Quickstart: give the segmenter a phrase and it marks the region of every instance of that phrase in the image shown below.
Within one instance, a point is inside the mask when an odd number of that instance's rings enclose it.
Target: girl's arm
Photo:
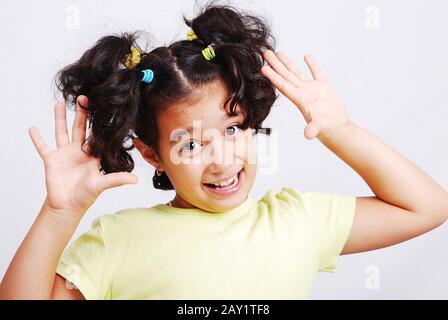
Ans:
[[[352,122],[329,138],[320,139],[322,143],[357,172],[369,186],[375,195],[374,197],[357,197],[355,216],[351,233],[341,254],[361,252],[381,248],[402,242],[427,232],[441,225],[448,217],[448,193],[435,181],[401,154],[367,131]]]
[[[65,281],[58,281],[56,286],[55,278],[56,274],[56,267],[65,247],[71,238],[83,214],[82,213],[58,212],[48,207],[45,201],[37,217],[16,253],[0,285],[0,299],[48,299],[57,298],[63,296],[67,299],[83,299],[82,294],[76,288],[70,289],[65,285]]]
[[[309,79],[286,55],[268,50],[263,55],[269,65],[262,67],[261,71],[282,93],[294,103],[301,112],[307,123],[304,134],[307,139],[317,138],[328,148],[357,172],[367,183],[376,196],[370,197],[357,197],[355,216],[351,233],[341,254],[367,251],[392,245],[420,235],[441,225],[448,217],[448,193],[437,183],[411,162],[395,150],[367,131],[349,120],[343,103],[321,69],[310,55],[305,55],[305,61],[311,72],[313,79]]]
[[[65,247],[73,234],[83,215],[104,190],[127,184],[134,184],[138,182],[138,178],[129,172],[116,172],[103,175],[100,171],[100,159],[95,158],[82,149],[82,144],[86,139],[86,132],[87,114],[79,105],[88,106],[88,100],[86,96],[80,96],[77,100],[76,112],[73,124],[71,142],[68,134],[66,118],[66,106],[62,103],[57,102],[54,106],[56,150],[51,150],[39,133],[38,129],[33,127],[28,130],[32,141],[44,163],[47,196],[37,218],[16,253],[0,285],[0,299],[39,299],[62,298],[82,298],[81,294],[75,290],[70,291],[64,284],[62,277],[56,274],[56,267]]]

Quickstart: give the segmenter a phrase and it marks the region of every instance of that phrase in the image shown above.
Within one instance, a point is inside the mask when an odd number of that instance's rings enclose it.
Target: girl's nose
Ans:
[[[206,163],[212,165],[216,167],[234,165],[235,144],[231,141],[227,141],[224,139],[216,139],[209,144],[209,148],[207,156]]]

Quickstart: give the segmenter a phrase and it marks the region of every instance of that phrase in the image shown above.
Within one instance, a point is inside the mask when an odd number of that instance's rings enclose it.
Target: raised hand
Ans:
[[[57,149],[52,151],[45,142],[36,127],[31,127],[28,131],[35,147],[44,163],[47,194],[45,201],[48,208],[54,211],[78,214],[84,214],[102,192],[107,189],[127,184],[134,184],[138,182],[138,178],[133,174],[126,172],[111,173],[104,175],[100,172],[100,160],[89,155],[81,149],[81,144],[85,140],[87,116],[86,112],[80,107],[80,103],[84,106],[88,106],[88,100],[86,96],[80,96],[77,100],[76,113],[72,128],[72,141],[70,141],[67,129],[66,114],[66,107],[64,103],[58,102],[54,105],[55,123],[55,134]]]
[[[269,65],[261,67],[261,71],[272,83],[278,90],[296,105],[301,112],[307,124],[303,135],[308,139],[312,139],[316,137],[320,139],[327,138],[350,123],[343,102],[332,85],[327,79],[323,71],[316,62],[310,55],[305,55],[304,59],[312,75],[312,79],[310,79],[284,54],[280,52],[275,53],[270,50],[266,50],[262,55]]]

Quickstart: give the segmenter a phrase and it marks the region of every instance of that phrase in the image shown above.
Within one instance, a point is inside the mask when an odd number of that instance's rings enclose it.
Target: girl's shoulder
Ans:
[[[356,196],[338,193],[313,191],[304,191],[298,188],[289,186],[285,186],[280,188],[268,190],[265,194],[258,202],[267,204],[271,207],[293,207],[293,208],[309,215],[327,215],[341,211],[346,211],[350,212],[354,211],[354,207],[356,202]]]
[[[152,220],[157,219],[156,215],[160,215],[156,209],[156,205],[149,207],[135,207],[120,209],[116,211],[108,213],[103,214],[95,218],[92,223],[92,228],[99,227],[105,231],[109,231],[121,230],[122,232],[125,230],[132,230],[140,226],[145,225]]]

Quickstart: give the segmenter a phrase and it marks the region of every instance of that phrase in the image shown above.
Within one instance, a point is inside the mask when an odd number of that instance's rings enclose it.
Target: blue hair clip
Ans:
[[[154,74],[153,70],[149,69],[144,69],[146,70],[142,70],[143,76],[141,80],[142,81],[148,84],[152,82],[154,75]]]

